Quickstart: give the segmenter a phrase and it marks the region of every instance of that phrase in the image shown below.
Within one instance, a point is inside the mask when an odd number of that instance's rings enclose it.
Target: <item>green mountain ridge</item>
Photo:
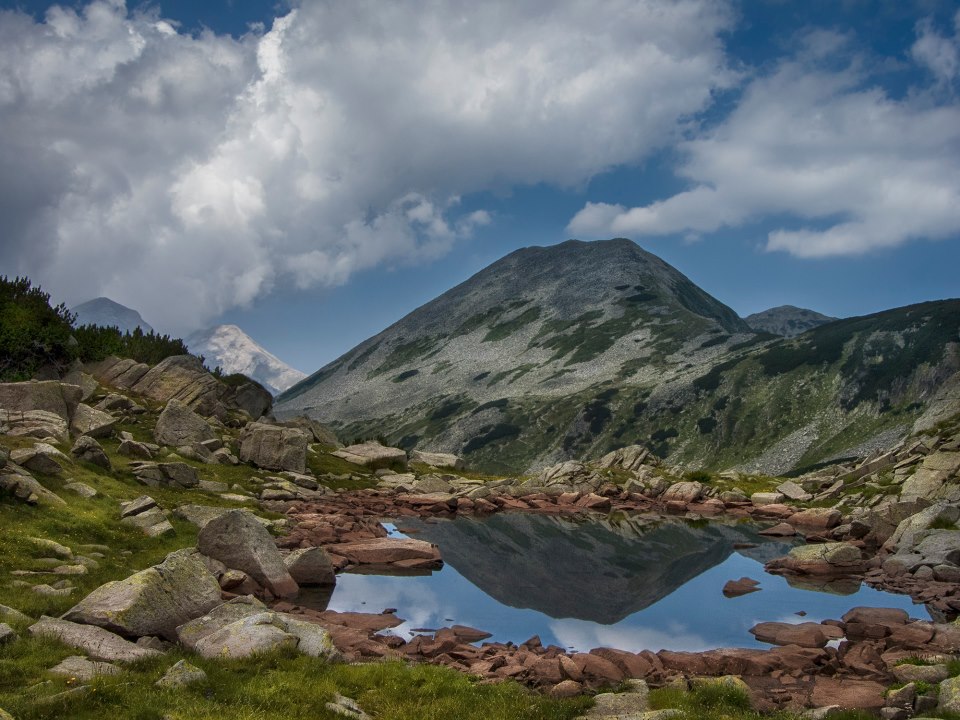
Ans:
[[[734,468],[781,474],[835,458],[865,454],[906,434],[921,421],[955,409],[960,364],[960,300],[937,301],[828,323],[789,339],[754,331],[731,310],[660,259],[625,239],[587,243],[572,241],[548,248],[528,248],[514,252],[414,312],[277,397],[278,416],[304,413],[335,426],[344,439],[379,436],[402,447],[461,453],[473,467],[513,474],[574,457],[597,456],[625,444],[644,443],[674,463],[717,469]]]

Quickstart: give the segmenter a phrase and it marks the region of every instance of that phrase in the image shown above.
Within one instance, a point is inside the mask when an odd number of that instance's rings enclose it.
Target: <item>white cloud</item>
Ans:
[[[941,36],[930,19],[925,19],[919,23],[917,29],[918,37],[911,49],[911,54],[915,60],[928,68],[941,83],[948,85],[960,77],[960,9],[954,17],[954,31],[952,37]]]
[[[570,221],[570,230],[578,236],[661,235],[680,233],[707,233],[783,215],[792,216],[796,226],[779,228],[769,233],[765,248],[807,257],[857,254],[922,238],[941,239],[960,233],[960,104],[951,96],[915,89],[900,100],[869,84],[857,59],[836,70],[837,52],[844,52],[843,38],[835,35],[830,43],[821,31],[799,56],[782,62],[770,74],[753,79],[745,88],[739,104],[719,126],[679,145],[684,159],[677,173],[690,182],[690,188],[664,200],[634,208],[590,202]],[[950,68],[938,51],[929,63],[942,77]]]
[[[165,330],[185,331],[234,306],[250,303],[279,283],[337,285],[361,268],[435,258],[492,217],[483,210],[461,211],[457,200],[464,194],[541,182],[575,185],[618,163],[637,161],[653,149],[675,140],[686,118],[708,106],[712,92],[733,82],[719,36],[733,21],[727,4],[698,0],[670,3],[632,0],[498,3],[435,0],[414,8],[403,2],[310,2],[278,19],[268,31],[237,39],[206,33],[188,36],[157,14],[128,12],[121,0],[97,0],[78,12],[54,7],[40,23],[15,12],[0,12],[0,204],[7,226],[0,254],[4,271],[27,273],[69,303],[104,294],[136,308]]]

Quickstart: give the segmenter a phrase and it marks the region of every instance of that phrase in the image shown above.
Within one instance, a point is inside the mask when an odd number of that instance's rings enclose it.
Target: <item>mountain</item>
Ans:
[[[749,327],[758,332],[763,332],[786,337],[793,337],[814,328],[838,319],[808,309],[800,308],[790,305],[783,305],[752,314],[744,318]]]
[[[105,297],[100,297],[80,304],[70,310],[78,317],[74,324],[78,327],[85,325],[97,325],[105,327],[116,327],[125,332],[132,332],[136,327],[140,327],[146,334],[153,331],[152,327],[145,321],[137,311],[127,307]]]
[[[335,426],[341,439],[381,436],[400,447],[460,453],[471,466],[493,472],[515,473],[636,443],[646,444],[660,456],[692,468],[738,469],[779,474],[834,458],[863,455],[907,433],[921,417],[941,417],[958,395],[941,389],[960,385],[954,377],[960,369],[960,300],[934,302],[826,324],[790,339],[755,333],[731,309],[703,291],[672,267],[628,239],[525,248],[510,254],[363,343],[279,396],[274,410],[280,418],[302,413]]]
[[[204,356],[209,367],[219,366],[226,374],[240,373],[257,381],[273,394],[277,394],[305,378],[305,374],[289,366],[265,349],[235,325],[219,325],[214,327],[191,334],[186,341],[191,353]]]

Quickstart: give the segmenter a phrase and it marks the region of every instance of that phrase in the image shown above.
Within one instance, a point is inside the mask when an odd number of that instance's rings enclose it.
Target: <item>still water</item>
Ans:
[[[544,515],[503,513],[487,518],[460,517],[452,520],[403,519],[387,530],[438,544],[446,565],[440,571],[412,576],[342,574],[327,605],[332,610],[375,612],[394,607],[407,622],[392,631],[409,639],[419,629],[434,629],[457,623],[489,631],[496,641],[520,643],[536,633],[544,643],[580,650],[608,646],[633,651],[662,649],[696,651],[720,647],[762,647],[747,631],[759,621],[801,622],[837,618],[856,605],[905,608],[913,617],[928,617],[924,609],[905,596],[884,593],[847,580],[826,587],[792,585],[784,578],[763,573],[763,563],[788,551],[793,543],[768,539],[756,533],[763,527],[749,522],[704,521],[638,516],[603,519],[570,519]],[[721,593],[725,582],[745,576],[760,581],[761,591],[729,599]],[[317,598],[317,605],[327,604],[327,597]]]

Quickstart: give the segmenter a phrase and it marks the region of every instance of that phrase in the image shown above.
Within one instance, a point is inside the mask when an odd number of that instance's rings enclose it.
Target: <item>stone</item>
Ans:
[[[749,631],[758,641],[782,646],[791,645],[807,648],[821,648],[826,646],[828,638],[824,631],[822,626],[816,623],[805,623],[793,624],[778,622],[763,622],[756,625]]]
[[[204,638],[222,629],[235,621],[268,611],[264,604],[251,595],[236,597],[215,607],[203,616],[194,619],[177,628],[177,636],[179,641],[184,647],[193,650],[198,642]]]
[[[193,648],[201,657],[227,659],[244,658],[254,654],[281,648],[290,648],[313,657],[322,657],[332,660],[339,659],[339,655],[328,632],[321,626],[275,612],[261,612],[232,622],[198,640]]]
[[[146,444],[130,439],[125,439],[120,444],[117,451],[120,455],[127,457],[139,458],[148,460],[152,458],[153,454]]]
[[[331,545],[326,548],[330,553],[347,559],[351,563],[362,565],[368,564],[380,565],[406,561],[418,560],[440,563],[440,557],[439,552],[436,546],[424,541],[406,538],[376,538],[345,543]]]
[[[155,686],[163,688],[180,688],[207,681],[207,676],[204,671],[186,661],[181,659],[167,670],[163,677],[156,682]]]
[[[671,484],[661,497],[661,501],[665,503],[670,502],[681,502],[687,504],[693,503],[699,500],[702,496],[704,491],[704,487],[701,483],[693,481],[685,481]]]
[[[946,665],[942,664],[923,665],[905,664],[892,666],[891,671],[897,682],[905,684],[910,683],[923,682],[932,685],[938,684],[949,677],[949,671]]]
[[[40,504],[52,506],[62,506],[68,504],[62,498],[47,489],[31,476],[19,473],[7,474],[0,474],[0,490],[12,495],[21,501],[33,505]]]
[[[195,469],[186,463],[178,462],[158,463],[158,468],[166,480],[165,484],[185,489],[193,488],[199,486],[199,477]]]
[[[77,407],[71,419],[69,431],[76,436],[85,436],[93,438],[104,438],[112,436],[118,419],[107,413],[80,402]]]
[[[105,629],[92,625],[79,624],[65,620],[44,616],[28,629],[31,634],[40,637],[52,637],[70,646],[84,651],[90,659],[108,662],[129,662],[159,655],[158,651],[140,647]]]
[[[810,508],[791,515],[788,521],[791,525],[817,529],[828,529],[836,527],[842,521],[842,514],[837,510],[833,508]]]
[[[779,523],[771,527],[760,531],[759,534],[772,537],[794,537],[797,533],[796,529],[790,524],[786,523]]]
[[[409,459],[412,462],[422,463],[432,467],[441,468],[451,468],[457,470],[462,470],[465,466],[463,459],[456,455],[446,453],[428,452],[417,450],[412,450]]]
[[[217,438],[214,430],[206,420],[191,409],[187,404],[175,399],[171,399],[159,416],[154,433],[154,438],[158,444],[176,447],[198,443]]]
[[[201,529],[213,519],[221,516],[236,509],[227,508],[219,506],[211,506],[192,503],[190,504],[182,505],[175,509],[173,513],[175,517],[188,521]],[[255,521],[267,528],[272,525],[272,521],[260,517],[252,514],[250,510],[240,509],[241,512],[245,512],[251,515]],[[250,498],[240,498],[247,501]]]
[[[31,622],[31,619],[25,614],[11,607],[4,605],[0,605],[0,621],[24,624]]]
[[[13,450],[10,454],[10,460],[30,471],[49,475],[63,473],[63,465],[69,463],[69,459],[55,447],[46,443],[39,442],[30,448],[21,448]]]
[[[351,698],[335,693],[334,700],[325,704],[325,708],[337,715],[356,720],[370,720],[370,716],[364,712],[357,702]]]
[[[783,483],[776,488],[777,492],[792,500],[802,502],[812,499],[812,495],[804,490],[799,484],[788,480]]]
[[[352,463],[372,469],[390,467],[396,465],[406,468],[408,462],[406,452],[398,448],[387,447],[375,442],[368,442],[349,446],[333,452],[332,455]]]
[[[649,710],[648,693],[644,692],[633,691],[622,693],[602,693],[594,696],[594,706],[586,713],[585,718],[604,718],[626,716],[645,712]]]
[[[633,445],[615,450],[602,457],[596,464],[602,468],[618,468],[635,473],[645,465],[654,465],[659,464],[646,447],[639,445]]]
[[[937,707],[938,711],[947,712],[960,713],[960,677],[954,677],[942,681],[939,686],[939,697]]]
[[[284,562],[290,574],[299,586],[333,585],[337,582],[334,569],[329,557],[324,549],[320,547],[311,547],[293,551],[284,557]]]
[[[912,514],[899,523],[885,545],[899,551],[911,552],[916,544],[921,539],[920,535],[935,525],[955,523],[960,519],[960,508],[944,502],[940,502]]]
[[[87,373],[82,371],[82,364],[76,361],[74,366],[62,377],[62,382],[71,385],[75,385],[81,388],[81,402],[85,402],[91,398],[99,389],[99,384],[93,376]]]
[[[891,626],[904,625],[909,621],[909,614],[904,610],[896,608],[880,608],[860,606],[851,609],[842,616],[843,622],[848,624],[877,625]]]
[[[756,507],[760,507],[770,505],[782,504],[785,498],[784,494],[777,492],[759,492],[751,494],[750,499],[751,503]]]
[[[111,465],[110,460],[100,445],[92,436],[86,435],[82,435],[77,440],[71,449],[71,455],[79,460],[91,463],[106,470],[111,470]]]
[[[69,441],[69,433],[67,421],[55,413],[39,410],[21,411],[12,411],[0,408],[0,434],[18,437],[29,437],[37,439],[53,438],[59,443],[65,443]]]
[[[116,674],[121,670],[112,663],[93,661],[81,656],[69,656],[48,671],[52,674],[63,676],[82,682],[89,682],[98,676]]]
[[[94,487],[82,482],[71,482],[64,485],[64,489],[68,490],[81,497],[90,499],[97,496],[98,492]]]
[[[199,359],[190,355],[180,355],[166,358],[143,374],[131,385],[126,386],[135,393],[161,403],[168,403],[171,399],[179,401],[204,417],[215,416],[226,418],[226,409],[219,397],[226,392],[227,388],[205,369]]]
[[[126,636],[137,637],[155,635],[169,639],[176,639],[176,628],[182,624],[211,610],[221,601],[219,584],[195,551],[188,549],[171,553],[162,563],[137,573],[124,580],[108,582],[98,588],[62,616],[66,620],[99,626]]]
[[[69,423],[84,393],[80,387],[55,381],[36,381],[13,383],[0,383],[0,407],[7,411],[20,413],[32,411],[41,411],[51,413]]]
[[[254,421],[271,412],[273,401],[273,396],[269,391],[257,382],[248,378],[246,382],[235,385],[228,386],[222,397],[223,402],[244,412]]]
[[[781,568],[800,573],[819,575],[823,575],[858,572],[863,569],[862,553],[858,547],[848,543],[837,542],[829,543],[803,545],[792,549],[787,556],[770,562],[769,566],[773,568]]]
[[[287,428],[256,422],[246,424],[240,435],[238,455],[239,459],[261,468],[276,470],[285,470],[301,473],[306,472],[306,455],[309,436],[305,431],[293,428]]]
[[[750,578],[743,577],[738,580],[731,580],[726,583],[722,590],[724,596],[730,598],[737,597],[761,590],[759,582]]]
[[[63,558],[70,559],[74,557],[73,551],[68,547],[56,541],[47,538],[30,537],[26,538],[36,547],[40,550],[46,553],[51,553]]]
[[[200,552],[222,562],[228,567],[242,570],[278,597],[295,597],[300,589],[287,569],[282,556],[268,531],[247,512],[232,510],[209,521],[200,531],[198,539],[198,548]]]
[[[131,516],[140,514],[157,507],[156,501],[150,496],[143,495],[131,501],[127,502],[121,503],[121,508],[120,517],[125,518]]]
[[[0,646],[11,642],[19,638],[17,634],[7,623],[0,623]]]

